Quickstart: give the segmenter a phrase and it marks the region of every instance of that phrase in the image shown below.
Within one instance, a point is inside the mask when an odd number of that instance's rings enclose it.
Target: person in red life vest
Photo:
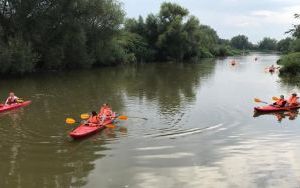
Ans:
[[[298,106],[299,104],[298,100],[299,96],[298,98],[296,93],[293,93],[291,97],[289,98],[287,102],[288,104],[288,106]]]
[[[113,115],[112,109],[110,108],[109,104],[103,104],[100,110],[99,114],[100,120],[101,118],[101,123],[102,123],[107,119],[111,119]]]
[[[100,121],[100,120],[96,112],[94,110],[91,115],[87,121],[87,124],[92,126],[99,125]]]
[[[5,105],[9,105],[13,104],[18,103],[18,99],[20,99],[16,96],[15,95],[12,91],[11,93],[10,91],[9,96],[6,101],[5,104]]]
[[[283,95],[281,95],[279,99],[274,103],[273,104],[274,106],[279,107],[284,107],[286,105],[287,101],[285,100]]]

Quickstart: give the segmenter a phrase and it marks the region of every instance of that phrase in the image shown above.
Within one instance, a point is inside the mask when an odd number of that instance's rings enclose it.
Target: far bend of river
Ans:
[[[252,102],[255,97],[271,102],[272,96],[286,95],[299,90],[292,83],[282,82],[277,73],[272,75],[264,71],[265,67],[275,63],[279,56],[275,54],[257,54],[238,57],[232,57],[222,60],[205,60],[191,64],[172,63],[158,64],[132,65],[72,72],[43,74],[12,79],[0,80],[1,100],[5,99],[8,92],[12,89],[19,96],[32,100],[32,104],[28,107],[0,115],[0,188],[63,188],[68,187],[103,188],[187,188],[212,187],[216,188],[251,187],[300,187],[300,118],[288,117],[288,114],[270,114],[253,118],[253,107],[259,105]],[[80,114],[98,109],[101,104],[106,102],[110,103],[114,110],[132,118],[117,123],[118,129],[106,129],[100,133],[80,141],[74,141],[68,137],[68,133],[76,126],[64,124],[65,117],[73,117],[78,119]],[[234,67],[228,64],[233,58],[240,64]],[[146,120],[133,117],[144,117]],[[253,60],[258,56],[258,62]]]

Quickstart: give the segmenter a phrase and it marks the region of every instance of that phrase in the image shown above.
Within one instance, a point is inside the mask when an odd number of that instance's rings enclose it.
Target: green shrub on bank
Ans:
[[[300,52],[294,52],[296,53],[291,53],[282,57],[277,63],[280,65],[282,65],[282,68],[280,70],[280,74],[285,75],[295,75],[300,74]]]

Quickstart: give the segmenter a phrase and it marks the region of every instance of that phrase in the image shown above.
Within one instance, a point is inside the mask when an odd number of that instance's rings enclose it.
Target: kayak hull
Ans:
[[[7,105],[0,107],[0,113],[5,112],[16,109],[21,108],[27,106],[32,102],[30,101],[24,101],[26,102],[19,103],[8,105]]]
[[[274,112],[285,111],[296,110],[300,108],[300,106],[288,107],[275,107],[271,105],[267,106],[259,107],[255,107],[254,110],[257,112],[265,112],[263,113]]]
[[[83,124],[79,125],[79,126],[69,133],[69,136],[73,138],[74,139],[79,139],[87,137],[97,133],[106,128],[106,125],[113,123],[114,119],[109,119],[105,121],[103,122],[105,123],[97,125],[87,124]]]

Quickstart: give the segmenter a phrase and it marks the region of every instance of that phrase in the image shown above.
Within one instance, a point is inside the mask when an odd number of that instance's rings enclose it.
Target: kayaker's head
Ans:
[[[97,116],[97,113],[94,111],[92,111],[92,116]]]
[[[283,99],[284,99],[284,95],[281,95],[280,98]]]
[[[10,97],[14,97],[15,96],[14,92],[10,92],[9,95]]]
[[[298,95],[295,93],[293,93],[292,96],[296,97]]]
[[[110,106],[108,105],[110,104],[107,103],[103,104],[104,109],[105,108],[108,108]]]

